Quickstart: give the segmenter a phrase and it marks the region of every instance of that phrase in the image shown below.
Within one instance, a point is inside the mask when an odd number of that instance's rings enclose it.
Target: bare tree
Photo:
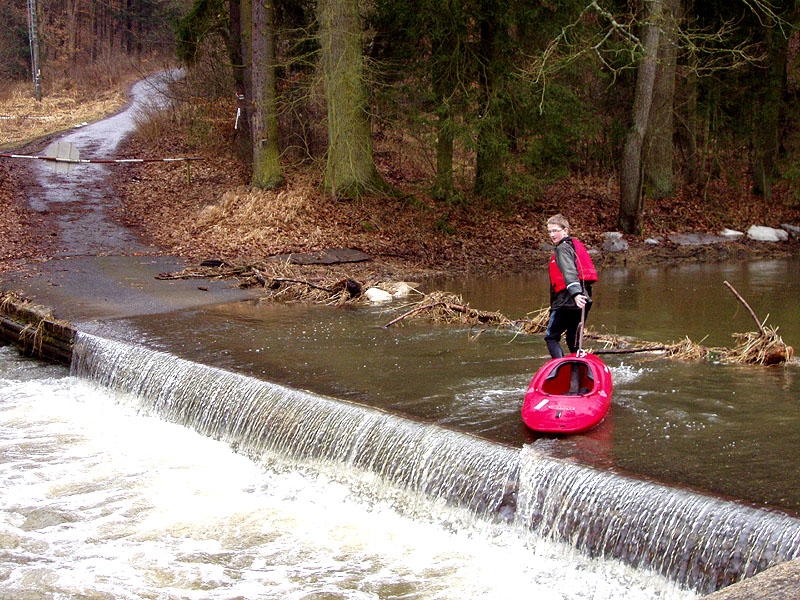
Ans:
[[[644,141],[648,126],[648,121],[654,97],[654,87],[658,61],[660,30],[658,22],[663,8],[663,0],[645,0],[646,14],[642,46],[643,56],[639,64],[632,115],[632,123],[626,136],[623,152],[620,174],[620,207],[617,225],[625,232],[630,233],[638,232],[641,228],[642,208],[643,156]]]
[[[676,67],[678,48],[678,19],[681,13],[681,0],[664,0],[664,10],[659,22],[661,29],[658,60],[654,91],[654,95],[646,138],[644,170],[648,196],[658,199],[671,196],[675,191],[674,162],[674,111]]]

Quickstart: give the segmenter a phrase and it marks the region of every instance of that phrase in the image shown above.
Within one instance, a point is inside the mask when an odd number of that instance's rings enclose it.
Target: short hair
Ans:
[[[559,213],[549,218],[546,225],[556,225],[565,229],[569,229],[569,223],[567,219],[563,215]]]

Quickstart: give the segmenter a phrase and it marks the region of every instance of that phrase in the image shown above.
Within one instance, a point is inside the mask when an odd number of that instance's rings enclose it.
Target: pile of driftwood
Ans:
[[[383,327],[390,327],[408,318],[425,318],[441,324],[456,324],[464,326],[487,326],[510,329],[516,332],[529,334],[545,330],[549,316],[548,308],[541,309],[527,318],[513,320],[499,312],[484,311],[472,308],[459,295],[438,291],[425,295],[424,298],[397,317],[386,323]]]
[[[232,279],[236,280],[239,288],[246,288],[258,286],[265,286],[267,279],[264,273],[274,273],[277,267],[273,265],[232,265],[220,260],[209,260],[203,262],[198,266],[189,267],[181,271],[161,273],[155,277],[160,280],[194,279],[215,280],[225,280]]]
[[[542,333],[546,330],[550,310],[546,307],[530,313],[524,319],[512,319],[499,312],[486,311],[473,308],[458,295],[439,291],[423,294],[405,284],[386,282],[363,283],[351,278],[331,278],[303,279],[286,263],[272,262],[261,265],[232,266],[220,261],[208,261],[198,266],[176,273],[159,274],[159,279],[237,279],[240,287],[263,287],[266,292],[266,299],[285,302],[308,302],[332,305],[367,303],[375,302],[375,297],[369,292],[382,291],[389,299],[417,291],[422,297],[419,301],[401,307],[402,313],[383,326],[388,328],[408,319],[425,319],[438,323],[474,327],[508,329],[515,334],[531,334]],[[664,356],[684,360],[708,360],[727,363],[739,363],[767,365],[785,363],[793,358],[793,348],[784,343],[775,328],[764,326],[747,303],[726,280],[725,284],[753,316],[759,331],[733,334],[736,343],[732,348],[706,347],[687,338],[674,344],[661,344],[630,339],[608,334],[598,334],[588,327],[583,333],[583,341],[597,345],[591,351],[598,354],[657,353]]]
[[[0,345],[7,343],[15,344],[23,355],[39,357],[69,365],[71,361],[72,347],[75,332],[70,323],[55,318],[52,309],[35,304],[29,300],[13,292],[0,292]]]
[[[777,333],[777,328],[766,327],[757,318],[748,304],[729,283],[724,283],[746,307],[758,325],[758,332],[733,333],[736,343],[732,348],[706,347],[686,339],[674,344],[661,344],[624,338],[618,336],[597,334],[589,328],[583,333],[583,341],[590,341],[599,347],[590,351],[599,354],[654,353],[682,360],[708,360],[726,363],[738,363],[768,365],[784,363],[793,358],[793,348],[785,343]],[[416,318],[426,318],[438,323],[452,323],[468,326],[489,326],[526,334],[542,333],[546,330],[550,309],[544,308],[524,319],[514,320],[500,313],[473,309],[458,296],[437,292],[427,295],[415,305],[387,323],[386,328],[407,319]]]
[[[201,279],[210,280],[235,279],[239,288],[248,288],[257,287],[264,288],[266,300],[285,302],[303,302],[333,305],[371,303],[375,301],[375,293],[378,289],[386,294],[385,299],[403,296],[415,291],[412,284],[401,282],[362,282],[350,277],[330,277],[302,278],[288,262],[273,261],[256,265],[235,266],[219,261],[204,261],[201,265],[172,273],[161,273],[156,278],[163,280],[186,279]]]
[[[706,347],[686,339],[679,343],[665,348],[665,352],[672,357],[689,360],[699,360],[704,359],[727,363],[736,363],[769,365],[785,363],[792,359],[794,354],[793,347],[786,344],[778,333],[778,327],[766,327],[764,322],[760,321],[746,301],[729,282],[725,281],[724,284],[746,308],[756,323],[758,331],[732,334],[736,343],[732,348]]]
[[[732,348],[716,347],[706,347],[687,339],[673,345],[664,348],[665,353],[671,357],[686,360],[711,360],[724,363],[755,364],[768,365],[784,363],[792,359],[794,352],[792,347],[787,345],[777,333],[777,328],[764,327],[757,332],[733,333],[733,337],[736,342]]]

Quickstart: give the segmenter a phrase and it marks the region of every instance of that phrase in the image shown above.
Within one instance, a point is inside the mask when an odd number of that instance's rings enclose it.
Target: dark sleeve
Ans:
[[[579,280],[579,276],[577,266],[577,257],[573,244],[568,240],[564,240],[555,248],[555,256],[557,264],[563,276],[569,295],[574,296],[582,292],[583,288]]]

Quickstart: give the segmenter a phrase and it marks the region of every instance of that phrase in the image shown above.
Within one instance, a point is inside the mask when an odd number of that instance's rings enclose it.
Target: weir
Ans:
[[[655,571],[680,584],[705,594],[800,555],[800,520],[785,515],[598,470],[546,455],[529,446],[519,450],[434,425],[410,420],[380,410],[287,387],[203,365],[137,346],[77,333],[73,350],[71,373],[134,398],[139,408],[223,442],[255,461],[281,461],[291,465],[315,465],[340,472],[372,497],[385,500],[402,494],[404,511],[426,510],[434,502],[465,509],[480,520],[505,522],[521,535],[567,544],[590,556],[618,559],[640,569]]]

